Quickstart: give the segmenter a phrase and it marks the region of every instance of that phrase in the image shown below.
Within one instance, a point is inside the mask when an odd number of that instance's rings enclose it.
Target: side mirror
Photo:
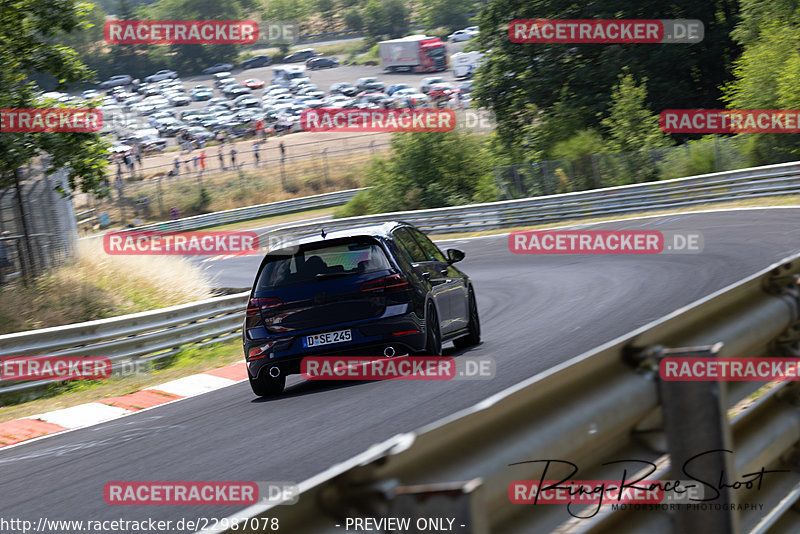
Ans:
[[[464,259],[465,254],[462,250],[458,249],[448,249],[446,250],[448,260],[448,264],[452,264],[460,261]]]

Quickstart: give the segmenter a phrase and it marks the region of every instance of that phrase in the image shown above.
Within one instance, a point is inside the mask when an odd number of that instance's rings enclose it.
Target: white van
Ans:
[[[282,87],[289,87],[292,80],[307,78],[306,69],[305,65],[287,65],[283,66],[279,66],[273,67],[273,73],[272,84],[281,86]]]

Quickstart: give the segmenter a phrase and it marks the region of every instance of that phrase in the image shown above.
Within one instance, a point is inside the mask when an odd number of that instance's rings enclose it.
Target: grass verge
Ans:
[[[204,299],[211,297],[211,287],[199,269],[183,258],[172,256],[155,256],[135,255],[113,256],[105,253],[100,239],[80,240],[77,259],[70,264],[55,269],[25,286],[18,280],[4,286],[0,292],[0,334],[58,326],[162,308]]]
[[[33,415],[127,394],[183,377],[203,372],[243,360],[241,340],[233,340],[217,344],[187,348],[173,356],[162,360],[155,364],[156,369],[153,373],[94,381],[77,381],[54,383],[39,399],[6,406],[0,406],[0,422],[26,417]]]

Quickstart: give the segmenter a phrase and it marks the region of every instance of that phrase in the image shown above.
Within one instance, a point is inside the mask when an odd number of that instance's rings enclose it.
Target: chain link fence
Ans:
[[[364,146],[352,147],[332,144],[314,143],[304,147],[287,146],[283,149],[273,139],[255,151],[251,142],[238,144],[232,154],[233,145],[219,145],[200,150],[172,152],[172,163],[157,166],[139,165],[117,169],[117,164],[112,164],[116,177],[107,183],[108,195],[102,198],[89,194],[81,195],[76,207],[80,212],[78,218],[82,231],[164,220],[298,196],[305,196],[360,186],[363,169],[373,156],[385,154],[390,146],[389,138],[368,141]]]
[[[19,184],[0,190],[0,270],[0,281],[4,282],[21,276],[27,279],[38,275],[52,268],[63,264],[75,254],[77,248],[78,232],[75,214],[70,196],[66,170],[62,169],[50,175],[45,175],[46,161],[19,168]]]
[[[748,136],[737,136],[728,138],[716,138],[711,141],[691,142],[680,146],[632,152],[620,152],[593,154],[573,159],[546,160],[532,163],[495,167],[495,180],[502,195],[507,199],[516,199],[632,184],[743,168],[749,165],[742,149]]]

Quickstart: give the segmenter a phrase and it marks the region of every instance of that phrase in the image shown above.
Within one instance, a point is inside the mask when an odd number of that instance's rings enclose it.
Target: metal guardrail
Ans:
[[[0,352],[3,358],[23,356],[49,357],[56,356],[104,356],[111,360],[114,371],[126,362],[156,360],[173,354],[183,345],[207,342],[217,342],[236,337],[241,329],[248,291],[192,303],[112,318],[0,336]],[[53,383],[50,381],[33,381],[21,382],[0,380],[0,395],[29,390]]]
[[[430,234],[478,231],[548,223],[570,220],[690,206],[704,203],[748,199],[769,196],[800,193],[800,163],[789,163],[675,179],[570,193],[464,206],[389,213],[348,218],[304,225],[294,225],[291,230],[296,233],[318,233],[323,226],[326,231],[366,224],[395,220],[409,221]]]
[[[307,210],[338,206],[345,204],[363,189],[352,189],[280,201],[264,204],[239,208],[167,221],[138,226],[133,230],[185,231],[245,221],[259,218],[284,214]]]
[[[535,532],[685,534],[800,533],[800,385],[796,380],[783,382],[754,400],[751,395],[764,384],[751,382],[675,382],[658,380],[658,360],[663,356],[775,357],[800,355],[800,258],[799,254],[619,338],[494,395],[472,407],[418,430],[394,437],[300,484],[299,502],[293,505],[254,505],[230,517],[224,528],[202,532],[250,532],[267,517],[278,519],[281,529],[297,534],[341,532],[348,518],[411,517],[450,517],[467,534]],[[703,510],[685,504],[641,512],[603,507],[596,515],[582,520],[571,516],[564,505],[512,504],[508,487],[514,480],[538,480],[544,476],[542,463],[523,463],[546,459],[570,461],[578,466],[580,474],[573,476],[562,466],[549,466],[547,479],[620,480],[623,466],[603,464],[610,461],[635,459],[656,464],[655,472],[646,479],[677,480],[690,478],[681,469],[687,459],[699,453],[728,448],[734,453],[711,452],[691,474],[715,487],[724,470],[726,483],[750,480],[762,468],[787,471],[767,474],[762,484],[720,489],[720,496],[707,504],[725,504],[735,509]],[[587,515],[593,504],[571,509],[575,515]],[[627,481],[637,480],[641,464],[628,472]],[[729,408],[749,406],[729,416]],[[753,505],[746,511],[737,510],[737,505]],[[228,529],[236,517],[240,524]]]

